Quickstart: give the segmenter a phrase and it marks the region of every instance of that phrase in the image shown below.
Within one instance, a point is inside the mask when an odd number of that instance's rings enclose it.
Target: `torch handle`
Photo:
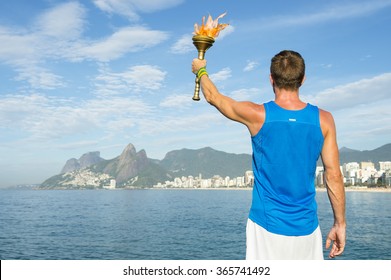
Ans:
[[[195,82],[195,87],[194,94],[192,99],[195,101],[199,101],[200,99],[200,82],[198,77],[196,77]],[[198,59],[203,60],[205,55],[205,51],[199,51],[198,54]]]
[[[206,51],[200,50],[198,53],[198,59],[203,60],[204,60],[205,52]]]
[[[195,87],[194,94],[192,99],[195,101],[199,101],[200,99],[200,94],[199,96],[200,90],[200,84],[199,79],[200,78],[196,77],[195,82]]]

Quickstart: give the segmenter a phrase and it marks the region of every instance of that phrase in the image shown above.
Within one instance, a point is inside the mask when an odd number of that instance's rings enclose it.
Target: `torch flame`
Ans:
[[[218,37],[219,33],[229,25],[230,24],[219,24],[218,21],[220,19],[226,15],[226,13],[223,13],[214,20],[211,18],[210,14],[205,24],[205,15],[202,19],[202,25],[200,26],[196,23],[194,26],[194,30],[193,34],[196,35],[201,35],[208,36],[214,38]]]

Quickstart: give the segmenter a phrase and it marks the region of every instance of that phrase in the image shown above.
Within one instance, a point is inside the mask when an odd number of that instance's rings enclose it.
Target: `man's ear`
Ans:
[[[304,76],[302,80],[301,85],[303,85],[306,79],[306,76]]]
[[[271,74],[269,76],[270,82],[272,87],[274,87],[274,81]]]

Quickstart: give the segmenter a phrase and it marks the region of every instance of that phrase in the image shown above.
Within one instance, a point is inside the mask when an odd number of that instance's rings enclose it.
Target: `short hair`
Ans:
[[[305,74],[305,64],[304,60],[301,55],[297,52],[289,50],[284,50],[274,56],[271,61],[270,72],[274,82],[277,87],[282,89],[293,90],[297,90],[301,85],[303,81]]]

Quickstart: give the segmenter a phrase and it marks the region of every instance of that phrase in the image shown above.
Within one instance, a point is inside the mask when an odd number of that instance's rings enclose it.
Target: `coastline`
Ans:
[[[229,190],[236,191],[251,191],[254,189],[251,187],[222,187],[220,188],[148,188],[146,189],[157,190],[214,190],[231,191]],[[345,191],[348,192],[380,192],[391,193],[391,188],[379,187],[375,188],[361,187],[358,186],[354,187],[345,187]],[[321,187],[323,188],[316,188],[316,191],[322,192],[326,192],[326,188]]]
[[[380,187],[376,188],[360,187],[345,187],[345,191],[348,192],[380,192],[391,193],[391,188]],[[189,190],[231,190],[235,191],[248,190],[252,191],[253,189],[254,188],[246,187],[247,188],[239,187],[224,187],[220,188],[167,188],[166,190],[172,189]],[[326,188],[316,188],[316,191],[322,192],[326,192]],[[156,188],[151,188],[154,189]]]
[[[345,187],[345,192],[384,192],[386,193],[391,192],[391,188],[379,187],[372,188],[356,186],[353,186],[349,187]],[[316,191],[326,191],[326,188],[316,188]]]
[[[254,189],[251,187],[230,187],[208,188],[164,188],[142,187],[139,188],[135,187],[127,187],[123,188],[109,189],[94,188],[97,190],[103,190],[107,191],[114,190],[212,190],[231,191],[229,190],[236,191],[251,191]],[[376,192],[391,193],[391,187],[376,187],[354,186],[349,187],[345,187],[345,192]],[[95,189],[78,188],[79,189],[71,188],[63,188],[65,187],[57,188],[58,187],[50,188],[38,188],[27,188],[25,189],[38,190],[94,190]],[[317,187],[314,189],[318,192],[326,192],[326,187]],[[18,188],[0,188],[0,190],[5,189],[3,190],[10,189],[16,189]]]
[[[351,191],[368,192],[391,192],[391,188],[387,188],[381,187],[377,188],[353,187],[348,187],[344,189],[346,190],[344,191]]]

